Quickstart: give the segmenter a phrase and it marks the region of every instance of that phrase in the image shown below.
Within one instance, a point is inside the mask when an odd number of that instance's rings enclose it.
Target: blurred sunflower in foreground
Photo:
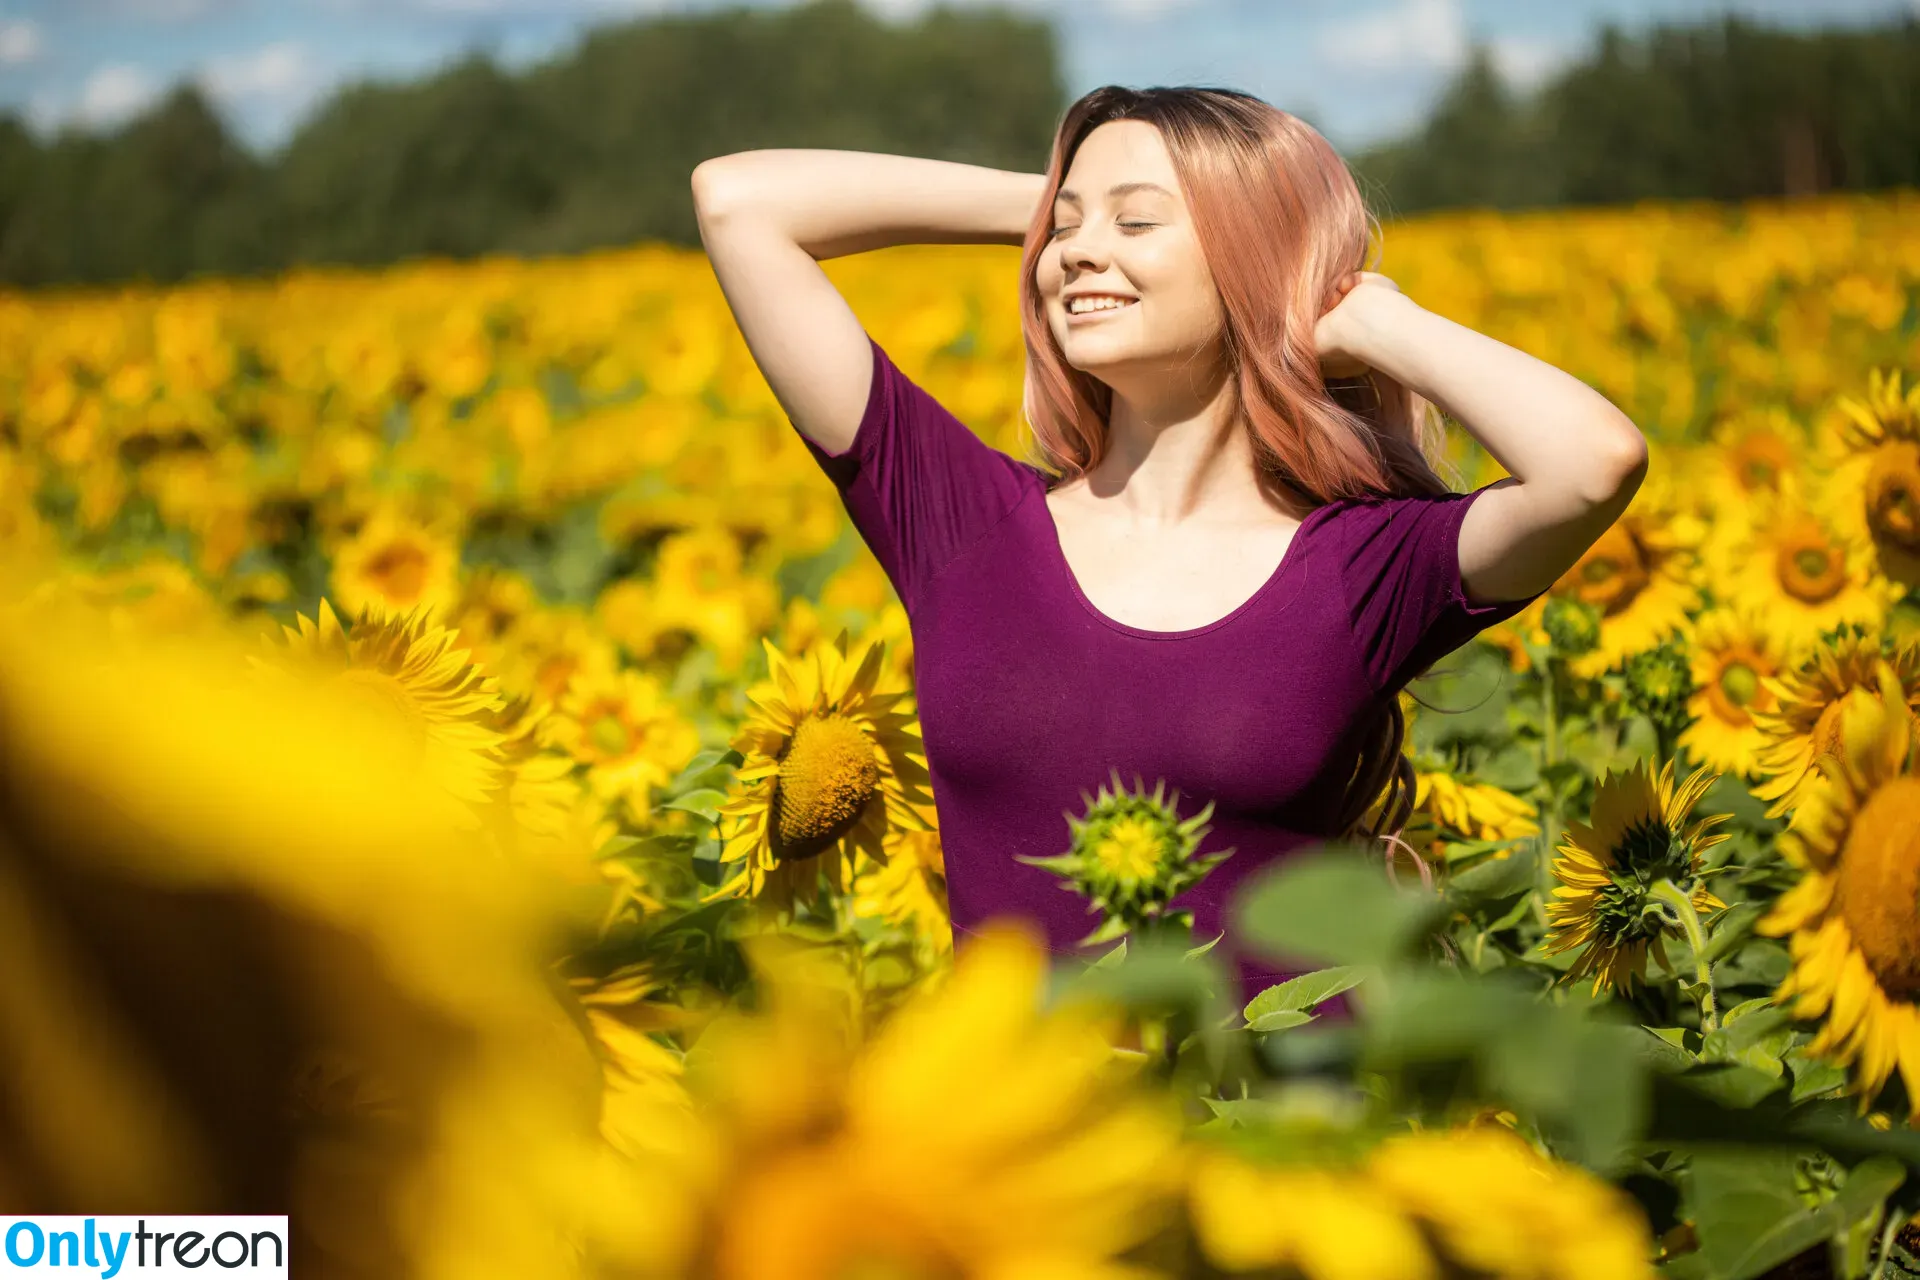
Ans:
[[[368,716],[388,722],[402,733],[392,764],[401,778],[421,777],[470,805],[479,805],[500,781],[502,736],[489,721],[500,700],[495,680],[470,661],[466,650],[455,647],[458,634],[432,622],[424,609],[394,615],[375,605],[344,626],[324,598],[317,609],[318,621],[296,614],[297,627],[282,627],[284,641],[267,658],[249,657],[256,669],[269,673],[314,679],[327,691],[345,695]]]
[[[1808,1052],[1851,1067],[1863,1114],[1897,1065],[1906,1084],[1912,1123],[1920,1123],[1920,942],[1912,926],[1920,893],[1920,745],[1902,687],[1888,662],[1876,666],[1875,692],[1858,703],[1833,747],[1816,757],[1818,775],[1807,787],[1780,846],[1803,874],[1759,925],[1761,933],[1788,937],[1794,967],[1775,993],[1799,1018],[1823,1021]]]
[[[1690,812],[1715,779],[1704,767],[1676,786],[1671,760],[1655,775],[1642,760],[1623,775],[1610,774],[1598,784],[1589,824],[1571,823],[1551,872],[1559,883],[1547,908],[1550,930],[1544,949],[1551,955],[1579,951],[1566,976],[1570,982],[1592,975],[1597,990],[1625,990],[1643,976],[1649,953],[1665,966],[1664,942],[1680,911],[1704,912],[1725,906],[1704,884],[1701,854],[1730,838],[1728,833],[1712,831],[1727,815],[1710,815],[1688,822]]]
[[[928,829],[916,805],[931,804],[928,774],[907,689],[882,680],[885,644],[869,641],[855,645],[844,629],[831,644],[816,644],[797,662],[763,639],[772,677],[747,691],[754,710],[731,745],[743,755],[733,796],[720,809],[725,861],[739,868],[709,899],[748,894],[780,909],[813,897],[821,874],[836,893],[845,893],[861,856],[881,865],[889,860],[883,844],[890,833]]]
[[[1651,1277],[1650,1246],[1644,1219],[1627,1195],[1578,1168],[1555,1163],[1504,1127],[1488,1125],[1398,1134],[1379,1143],[1350,1169],[1314,1164],[1260,1164],[1221,1148],[1202,1147],[1193,1159],[1188,1198],[1196,1237],[1211,1263],[1230,1273],[1287,1271],[1310,1280],[1436,1280],[1461,1274],[1527,1280]]]
[[[627,1269],[647,1244],[628,1206],[654,1193],[641,1170],[614,1157],[593,1128],[600,1083],[585,1041],[556,1005],[542,973],[560,899],[532,860],[484,858],[460,798],[393,770],[392,761],[419,746],[405,718],[374,714],[335,683],[240,678],[252,647],[224,634],[119,645],[96,614],[45,608],[30,621],[0,611],[0,967],[34,979],[0,985],[0,1213],[289,1213],[291,1270],[356,1280],[420,1277],[571,1277]],[[418,634],[378,631],[380,653],[413,653]],[[0,567],[7,599],[26,591]]]
[[[1151,1274],[1116,1258],[1173,1220],[1183,1171],[1179,1106],[1141,1081],[1138,1063],[1113,1050],[1111,1016],[1102,1005],[1065,1001],[1043,1008],[1049,953],[1026,925],[999,922],[981,931],[937,986],[922,988],[867,1038],[857,983],[818,949],[769,933],[746,942],[769,1006],[761,1015],[726,1014],[710,1023],[688,1056],[685,1085],[692,1112],[659,1096],[657,1121],[628,1120],[641,1131],[674,1136],[654,1145],[672,1194],[633,1206],[636,1215],[696,1225],[676,1254],[658,1258],[660,1274],[730,1280],[826,1280],[849,1276],[1035,1277],[1075,1280],[1142,1280]]]

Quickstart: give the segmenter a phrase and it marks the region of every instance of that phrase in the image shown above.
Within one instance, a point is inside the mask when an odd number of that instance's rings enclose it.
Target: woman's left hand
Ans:
[[[1334,378],[1355,377],[1369,372],[1372,367],[1364,354],[1368,341],[1378,333],[1372,320],[1381,302],[1390,299],[1405,299],[1396,282],[1383,274],[1367,271],[1351,272],[1339,281],[1315,327],[1315,342],[1323,377]]]

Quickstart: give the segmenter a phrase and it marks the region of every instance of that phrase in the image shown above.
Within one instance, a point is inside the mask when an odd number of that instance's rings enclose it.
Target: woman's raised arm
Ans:
[[[1471,599],[1487,602],[1521,599],[1550,588],[1627,508],[1646,473],[1648,442],[1624,413],[1580,379],[1501,342],[1419,307],[1384,276],[1366,271],[1342,283],[1343,296],[1323,317],[1316,339],[1331,373],[1357,365],[1379,369],[1454,416],[1514,478],[1477,498],[1462,519],[1458,545],[1459,574]]]
[[[864,411],[873,370],[865,328],[818,264],[821,260],[889,246],[914,243],[1022,244],[1045,186],[1045,174],[1027,174],[939,160],[853,151],[771,148],[704,160],[692,173],[691,185],[701,236],[719,283],[757,365],[796,428],[829,453],[843,453],[851,446]]]

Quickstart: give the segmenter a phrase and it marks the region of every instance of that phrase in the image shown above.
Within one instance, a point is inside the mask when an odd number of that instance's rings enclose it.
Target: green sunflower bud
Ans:
[[[1690,721],[1686,705],[1694,690],[1691,665],[1684,640],[1676,634],[1655,647],[1632,656],[1625,665],[1626,701],[1630,710],[1645,715],[1665,742],[1674,740]]]
[[[1572,598],[1551,596],[1543,610],[1542,625],[1559,657],[1575,658],[1593,651],[1600,643],[1600,611],[1593,606]]]
[[[1127,791],[1114,771],[1111,791],[1103,784],[1096,798],[1083,792],[1084,815],[1065,814],[1073,840],[1069,852],[1051,857],[1016,857],[1064,878],[1066,886],[1089,900],[1089,912],[1103,914],[1104,922],[1078,945],[1093,945],[1126,936],[1174,928],[1192,930],[1192,912],[1171,910],[1172,899],[1196,884],[1235,851],[1230,849],[1198,858],[1194,856],[1208,829],[1213,802],[1187,820],[1177,814],[1178,790],[1169,803],[1162,779],[1149,795],[1138,775],[1134,792]]]

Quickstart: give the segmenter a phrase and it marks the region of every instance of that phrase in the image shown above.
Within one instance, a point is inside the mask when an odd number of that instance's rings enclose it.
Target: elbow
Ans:
[[[1649,448],[1646,438],[1625,415],[1619,415],[1604,426],[1576,478],[1584,502],[1593,507],[1610,507],[1620,511],[1629,504],[1646,476],[1649,465]]]
[[[690,185],[692,198],[697,212],[704,218],[718,215],[727,183],[725,175],[725,156],[707,159],[695,166],[691,174]]]
[[[694,167],[690,180],[691,193],[696,211],[703,220],[711,221],[737,207],[744,197],[749,153],[735,153],[708,158]]]

